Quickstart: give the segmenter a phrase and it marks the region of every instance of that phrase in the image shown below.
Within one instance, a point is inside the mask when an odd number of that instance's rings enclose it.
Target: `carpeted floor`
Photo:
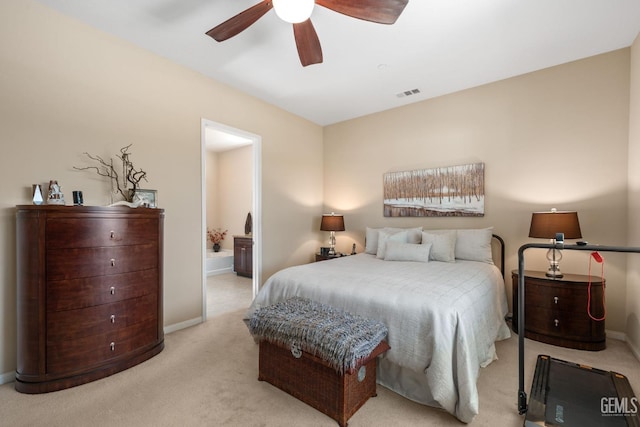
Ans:
[[[239,276],[232,272],[207,277],[207,318],[243,308],[248,308],[252,300],[252,279],[247,277]]]
[[[63,391],[39,395],[18,394],[11,383],[0,386],[0,425],[7,426],[294,426],[319,426],[336,427],[336,423],[328,417],[267,383],[257,381],[257,347],[242,321],[243,309],[212,316],[205,323],[167,335],[165,339],[166,349],[157,356],[133,368],[104,379]],[[496,345],[500,359],[481,371],[478,383],[480,394],[480,413],[470,425],[492,427],[522,426],[523,418],[517,414],[517,341],[515,336]],[[378,397],[370,399],[349,421],[349,426],[460,426],[464,425],[445,412],[414,403],[378,385]],[[622,341],[609,340],[607,350],[600,352],[580,352],[526,340],[527,393],[537,354],[543,353],[563,359],[618,371],[629,376],[634,390],[640,391],[640,364]]]

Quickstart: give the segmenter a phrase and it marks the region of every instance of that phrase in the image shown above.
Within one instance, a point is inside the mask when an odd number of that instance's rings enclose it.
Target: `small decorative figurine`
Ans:
[[[61,190],[61,188],[57,181],[58,180],[51,180],[49,184],[49,188],[48,195],[47,204],[60,205],[64,205],[65,203],[64,196]]]
[[[41,189],[41,186],[38,184],[34,184],[32,185],[33,193],[33,204],[37,205],[41,205],[44,201]]]

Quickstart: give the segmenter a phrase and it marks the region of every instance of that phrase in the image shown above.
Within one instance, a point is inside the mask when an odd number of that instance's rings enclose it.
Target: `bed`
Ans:
[[[378,383],[416,402],[445,409],[463,422],[470,423],[478,412],[477,380],[480,368],[486,366],[496,359],[495,341],[508,338],[511,334],[504,318],[508,310],[503,275],[492,259],[492,229],[424,231],[420,228],[406,229],[367,229],[367,245],[364,253],[283,269],[268,279],[252,303],[246,315],[247,320],[258,309],[294,296],[301,296],[383,322],[389,329],[387,340],[391,348],[379,361]]]

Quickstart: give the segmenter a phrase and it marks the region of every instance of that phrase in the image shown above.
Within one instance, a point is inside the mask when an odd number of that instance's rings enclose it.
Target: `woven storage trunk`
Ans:
[[[340,374],[325,361],[304,351],[296,354],[301,357],[295,357],[291,349],[282,347],[261,339],[259,347],[259,380],[268,382],[336,420],[341,427],[345,427],[349,418],[371,397],[376,396],[376,357],[390,348],[385,341],[381,342],[368,357],[361,361],[351,373]]]

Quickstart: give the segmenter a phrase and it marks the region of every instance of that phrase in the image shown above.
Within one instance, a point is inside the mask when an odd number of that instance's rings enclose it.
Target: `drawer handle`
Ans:
[[[111,342],[110,345],[110,349],[111,351],[115,351],[115,342]]]
[[[110,261],[110,265],[113,267],[115,267],[116,262],[115,259],[111,259]]]
[[[113,239],[115,238],[115,231],[111,230],[113,231],[110,231],[110,238]]]
[[[554,298],[553,296],[554,303],[557,304],[558,304],[559,299],[556,295]]]
[[[115,322],[115,316],[113,313],[110,317],[110,320],[113,325]]]
[[[115,287],[113,286],[111,286],[109,290],[109,291],[111,295],[115,295]]]
[[[559,325],[559,321],[558,319],[554,319],[554,323],[555,327],[558,327]]]

